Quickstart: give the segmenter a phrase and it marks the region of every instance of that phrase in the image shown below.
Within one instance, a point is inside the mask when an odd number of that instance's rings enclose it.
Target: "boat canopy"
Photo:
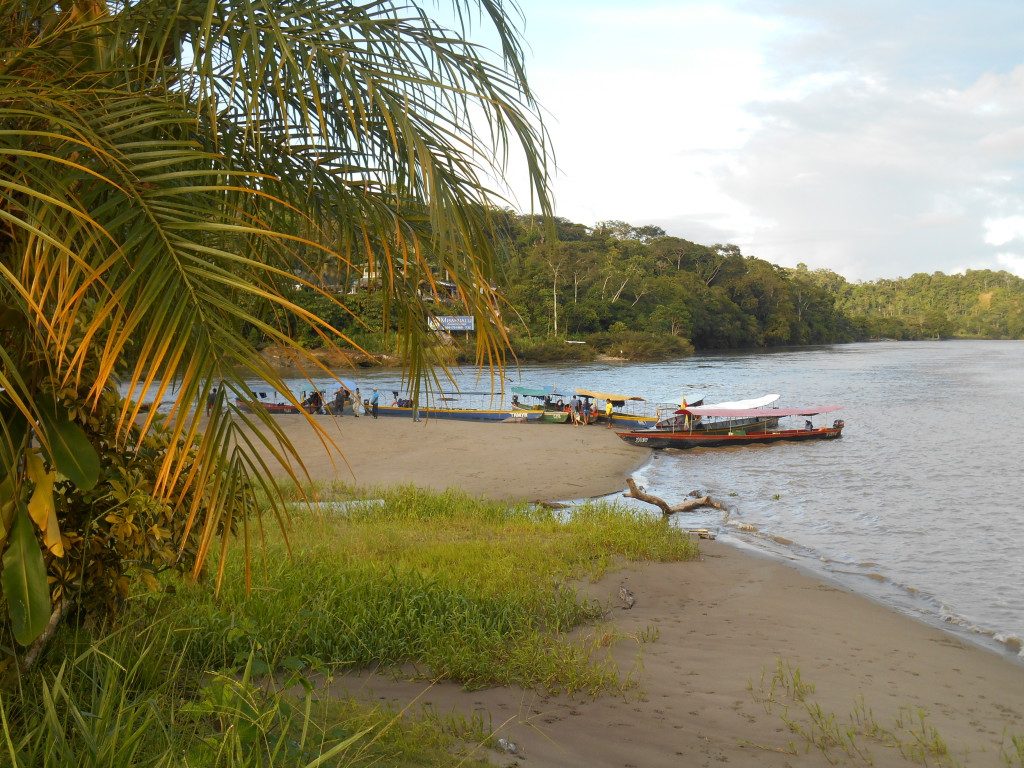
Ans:
[[[511,392],[522,396],[541,397],[556,395],[554,386],[546,387],[534,387],[512,386]]]
[[[809,416],[836,411],[842,408],[838,405],[824,406],[807,406],[803,407],[774,409],[752,408],[739,409],[733,408],[723,408],[719,405],[714,406],[694,407],[680,410],[675,413],[706,417],[754,418],[765,417],[775,418],[789,416]]]
[[[781,395],[777,394],[769,394],[758,398],[713,404],[706,407],[722,409],[746,409],[763,408],[775,402],[780,399]]]
[[[584,389],[575,389],[574,392],[578,395],[615,402],[636,401],[644,401],[645,399],[641,397],[618,394],[598,392]]]

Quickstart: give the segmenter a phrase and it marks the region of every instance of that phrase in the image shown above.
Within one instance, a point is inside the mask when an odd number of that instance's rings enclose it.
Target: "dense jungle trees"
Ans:
[[[602,222],[591,228],[562,219],[549,220],[509,214],[507,229],[514,244],[500,284],[513,313],[504,318],[514,333],[543,338],[584,338],[621,331],[675,337],[702,349],[835,343],[876,338],[916,339],[964,337],[977,338],[1024,338],[1024,281],[1005,272],[969,271],[964,275],[919,274],[903,279],[852,283],[828,269],[784,268],[742,253],[735,244],[702,245],[664,234],[658,227],[636,227],[621,221]],[[552,225],[557,237],[552,241],[542,225]]]
[[[735,245],[706,246],[666,235],[658,227],[635,227],[623,222],[602,222],[591,230],[559,218],[553,222],[558,241],[544,240],[543,221],[535,217],[516,217],[513,228],[514,250],[499,284],[516,315],[504,321],[522,334],[576,338],[620,329],[680,339],[704,349],[848,341],[858,337],[854,328],[836,308],[827,289],[801,274],[743,254]]]

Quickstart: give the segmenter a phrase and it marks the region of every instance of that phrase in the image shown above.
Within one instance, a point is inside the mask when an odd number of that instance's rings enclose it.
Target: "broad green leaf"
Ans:
[[[40,402],[41,427],[51,452],[51,457],[55,468],[81,490],[89,490],[95,486],[99,478],[100,462],[98,454],[82,428],[62,413],[53,399],[49,397],[48,401]]]
[[[3,570],[0,574],[0,581],[8,607],[8,611],[14,636],[21,645],[27,646],[44,631],[49,620],[51,604],[45,565],[42,554],[34,534],[34,529],[24,504],[19,501],[7,547],[2,559]]]

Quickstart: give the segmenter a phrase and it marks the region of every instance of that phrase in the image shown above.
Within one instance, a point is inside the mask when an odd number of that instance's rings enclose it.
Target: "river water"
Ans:
[[[699,391],[709,404],[780,392],[779,407],[841,404],[844,410],[816,419],[824,424],[839,416],[847,424],[841,440],[713,449],[655,451],[635,478],[649,492],[675,504],[695,489],[719,499],[727,508],[675,517],[678,525],[714,529],[721,539],[782,558],[905,613],[962,634],[1024,662],[1024,458],[1024,341],[938,341],[934,342],[888,342],[706,354],[670,362],[533,365],[509,372],[506,384],[556,385],[563,393],[577,387],[669,401]],[[356,380],[365,397],[373,385],[385,392],[403,389],[395,371],[376,370],[342,375]],[[457,375],[461,391],[490,388],[467,372]],[[325,379],[317,386],[330,394],[336,388]],[[295,380],[296,393],[310,385]]]
[[[692,490],[709,493],[728,508],[677,517],[680,525],[715,529],[722,539],[783,558],[906,613],[1018,656],[1024,629],[1024,341],[941,341],[872,343],[699,355],[665,363],[526,366],[508,376],[526,385],[556,384],[562,392],[577,387],[669,400],[700,391],[708,404],[780,392],[780,406],[841,404],[844,410],[817,418],[824,423],[836,415],[847,423],[841,440],[714,449],[656,451],[635,477],[649,492],[675,504]],[[391,372],[359,377],[361,387],[400,388]],[[465,375],[462,388],[482,388]]]

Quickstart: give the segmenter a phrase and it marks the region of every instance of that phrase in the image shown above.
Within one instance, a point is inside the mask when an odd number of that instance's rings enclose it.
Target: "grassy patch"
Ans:
[[[580,600],[569,584],[576,579],[600,577],[615,562],[624,559],[680,560],[696,555],[696,546],[688,537],[655,518],[618,507],[589,505],[567,515],[563,512],[482,501],[454,492],[433,495],[407,487],[383,494],[377,504],[353,504],[324,516],[296,514],[289,537],[290,555],[282,539],[268,540],[265,559],[247,597],[243,561],[235,556],[226,564],[224,587],[218,596],[203,587],[179,593],[195,623],[188,642],[223,667],[235,666],[255,648],[267,671],[315,660],[355,666],[421,664],[425,678],[458,680],[469,687],[515,683],[556,692],[615,690],[622,686],[610,662],[594,662],[592,647],[564,639],[568,630],[603,616],[603,607]]]
[[[623,560],[682,560],[698,554],[694,541],[655,517],[616,507],[591,505],[569,513],[486,502],[457,493],[429,494],[406,488],[381,493],[374,504],[355,501],[345,487],[318,488],[318,496],[343,504],[323,515],[295,512],[287,540],[268,527],[265,553],[255,556],[249,596],[242,551],[228,553],[221,593],[206,584],[135,597],[119,628],[104,633],[64,630],[33,677],[9,680],[0,691],[0,764],[25,768],[65,766],[169,766],[265,768],[377,765],[473,766],[475,751],[491,743],[491,723],[422,710],[415,715],[322,695],[313,685],[351,667],[413,665],[426,677],[453,679],[470,686],[516,683],[552,692],[621,692],[631,687],[631,672],[622,675],[600,650],[624,638],[598,625],[593,632],[569,633],[602,617],[602,606],[581,600],[571,585],[581,579],[596,579]],[[645,632],[630,640],[640,643],[655,640]]]

